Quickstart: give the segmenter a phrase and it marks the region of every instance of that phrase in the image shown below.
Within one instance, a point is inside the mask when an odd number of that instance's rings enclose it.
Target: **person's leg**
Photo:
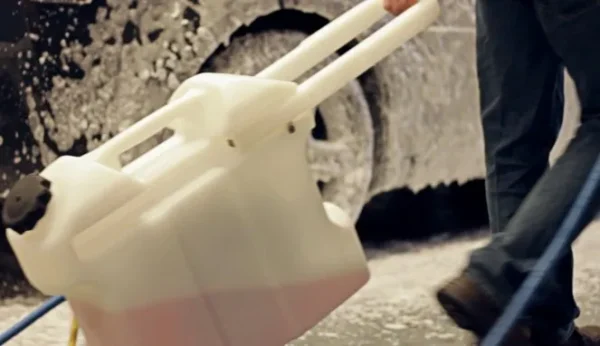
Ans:
[[[477,26],[477,66],[480,95],[480,107],[485,147],[486,169],[486,190],[491,229],[493,233],[502,231],[532,188],[548,167],[549,155],[555,142],[562,123],[564,105],[563,86],[563,70],[557,57],[548,43],[531,3],[518,0],[500,1],[482,0],[476,2]]]
[[[563,87],[563,70],[557,57],[547,40],[532,3],[518,0],[499,1],[482,0],[477,2],[477,59],[480,88],[480,99],[487,171],[487,196],[491,230],[495,233],[503,231],[521,204],[548,167],[549,154],[559,132],[564,108]],[[570,318],[578,314],[571,289],[572,275],[572,257],[569,253],[558,266],[555,273],[557,282],[568,282],[557,290],[554,299],[557,303],[555,311],[548,311],[543,307],[532,306],[531,313],[544,317],[542,326],[559,323],[552,320],[555,315],[562,316],[565,308],[573,312]],[[496,260],[492,257],[476,257],[472,260],[486,262]],[[570,326],[563,326],[568,330]]]
[[[595,0],[583,0],[563,2],[535,0],[535,5],[548,38],[554,49],[562,59],[575,81],[582,108],[581,125],[566,151],[552,168],[544,175],[508,224],[504,232],[495,235],[489,245],[473,252],[466,273],[495,297],[503,307],[522,283],[554,237],[600,154],[600,70],[597,65],[600,60],[600,48],[597,43],[597,38],[600,34],[600,4]],[[556,311],[556,298],[564,295],[568,285],[572,285],[572,276],[562,278],[555,276],[548,279],[538,296],[537,305],[549,311]],[[578,225],[577,237],[600,209],[600,194],[594,196],[587,210],[584,221]],[[553,316],[566,324],[575,317],[570,305],[559,304],[563,316]],[[564,253],[565,258],[570,258],[570,253]]]

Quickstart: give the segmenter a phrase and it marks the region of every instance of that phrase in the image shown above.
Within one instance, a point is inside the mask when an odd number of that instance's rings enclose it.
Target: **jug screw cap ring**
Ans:
[[[10,191],[5,200],[2,210],[2,220],[5,227],[10,228],[21,234],[33,229],[38,222],[45,214],[49,202],[51,198],[51,194],[50,190],[51,182],[37,174],[30,174],[17,182]]]

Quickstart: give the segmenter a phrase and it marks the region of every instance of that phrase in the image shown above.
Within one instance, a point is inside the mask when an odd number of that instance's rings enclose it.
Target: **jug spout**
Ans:
[[[82,158],[63,156],[54,162],[38,175],[30,175],[15,185],[9,194],[2,216],[7,228],[7,237],[28,279],[37,289],[46,294],[66,294],[69,288],[81,280],[82,271],[78,257],[72,246],[72,239],[98,220],[123,204],[142,190],[143,186],[122,173],[108,168],[93,161]]]

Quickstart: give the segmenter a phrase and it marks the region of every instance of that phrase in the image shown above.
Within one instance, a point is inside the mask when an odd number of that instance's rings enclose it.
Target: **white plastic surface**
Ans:
[[[60,157],[40,174],[52,182],[52,198],[47,212],[33,230],[21,235],[8,229],[8,238],[30,282],[43,293],[66,295],[83,327],[89,346],[179,345],[236,346],[280,346],[304,333],[367,282],[368,274],[365,257],[350,218],[337,206],[323,203],[306,161],[306,144],[315,120],[309,110],[429,25],[440,12],[436,0],[424,0],[299,86],[293,80],[384,15],[380,0],[368,0],[335,21],[257,77],[201,74],[183,83],[166,105],[82,158]],[[165,128],[174,130],[174,136],[123,168],[118,155]]]

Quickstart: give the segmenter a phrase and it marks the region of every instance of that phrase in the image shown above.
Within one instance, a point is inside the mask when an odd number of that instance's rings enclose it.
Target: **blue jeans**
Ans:
[[[585,181],[600,151],[600,2],[596,0],[477,0],[477,59],[482,122],[484,132],[487,175],[487,193],[490,222],[493,233],[491,243],[472,253],[466,272],[494,297],[500,306],[505,306],[524,280],[551,241]],[[535,335],[540,338],[567,338],[571,333],[579,311],[573,296],[573,254],[568,250],[557,265],[524,318],[533,326]],[[553,167],[549,167],[549,154],[555,142],[562,122],[564,105],[563,86],[563,74],[566,67],[575,82],[582,109],[581,125],[566,151]],[[600,207],[600,196],[596,196],[584,224],[579,225],[579,233],[593,218],[594,214]]]

